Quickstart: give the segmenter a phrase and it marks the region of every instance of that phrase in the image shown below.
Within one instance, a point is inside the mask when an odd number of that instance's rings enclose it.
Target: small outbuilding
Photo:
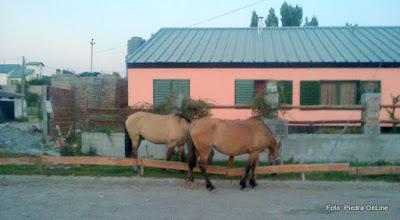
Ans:
[[[23,95],[18,93],[14,93],[6,92],[0,90],[0,110],[2,113],[5,120],[13,120],[16,118],[26,116],[26,102],[24,102]],[[22,107],[24,104],[24,108]]]

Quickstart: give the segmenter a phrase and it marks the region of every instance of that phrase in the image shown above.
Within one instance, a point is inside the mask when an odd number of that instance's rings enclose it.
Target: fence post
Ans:
[[[381,97],[380,93],[364,93],[361,97],[361,103],[363,107],[363,108],[361,116],[362,124],[362,130],[363,134],[370,136],[380,135],[380,123],[379,119],[380,111],[380,105]]]

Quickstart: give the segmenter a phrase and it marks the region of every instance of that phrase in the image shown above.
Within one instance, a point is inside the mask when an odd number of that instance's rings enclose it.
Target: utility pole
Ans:
[[[95,44],[94,39],[92,38],[90,43],[91,47],[91,59],[90,68],[90,72],[93,72],[93,47]]]
[[[22,102],[21,106],[22,112],[22,117],[26,116],[25,115],[25,110],[24,106],[25,102],[25,79],[26,81],[25,72],[25,58],[23,55],[22,59],[22,63],[21,70],[22,74],[21,83],[21,93],[23,97],[22,98]]]

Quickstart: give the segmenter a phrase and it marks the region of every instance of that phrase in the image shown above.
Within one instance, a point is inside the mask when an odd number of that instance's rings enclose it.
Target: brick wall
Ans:
[[[75,119],[77,127],[80,128],[84,126],[88,123],[89,117],[88,109],[117,109],[127,107],[128,97],[128,89],[127,80],[112,76],[105,75],[97,77],[80,77],[72,75],[54,75],[52,78],[52,86],[58,88],[74,90],[75,98],[74,96],[75,115]]]
[[[50,87],[49,90],[49,94],[51,98],[52,103],[53,111],[50,118],[50,134],[53,135],[57,134],[56,127],[58,125],[63,134],[67,133],[74,124],[74,110],[73,103],[74,95],[72,90]]]

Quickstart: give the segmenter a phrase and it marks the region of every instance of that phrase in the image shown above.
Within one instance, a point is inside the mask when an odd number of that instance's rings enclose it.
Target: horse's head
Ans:
[[[281,142],[279,141],[275,141],[275,143],[271,145],[269,149],[269,153],[268,157],[270,164],[280,164],[280,156],[282,148],[281,147]]]

